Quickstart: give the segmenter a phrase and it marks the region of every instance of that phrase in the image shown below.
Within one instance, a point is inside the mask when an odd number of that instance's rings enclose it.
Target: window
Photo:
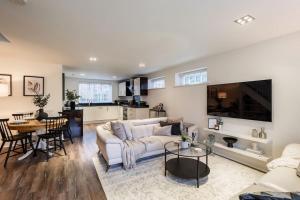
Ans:
[[[80,96],[79,103],[111,103],[112,101],[112,85],[107,83],[79,83],[79,94]]]
[[[200,68],[198,69],[193,70],[189,71],[181,72],[175,74],[175,85],[178,86],[192,85],[206,83],[207,81],[207,68]]]
[[[152,89],[165,88],[165,77],[159,77],[157,78],[149,79],[148,83],[149,89]]]

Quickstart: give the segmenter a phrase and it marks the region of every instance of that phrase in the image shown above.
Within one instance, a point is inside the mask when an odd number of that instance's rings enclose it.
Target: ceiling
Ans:
[[[248,1],[226,0],[81,0],[28,0],[27,5],[19,5],[8,0],[0,0],[0,32],[6,36],[11,43],[0,42],[0,56],[17,57],[39,61],[64,64],[67,74],[73,74],[85,73],[94,77],[109,79],[116,75],[118,79],[136,74],[145,74],[192,60],[250,45],[265,40],[298,31],[300,27],[300,0],[254,0]],[[253,16],[257,19],[252,23],[242,26],[232,21],[248,14]],[[91,55],[98,58],[97,62],[92,63],[88,60]],[[145,68],[137,67],[140,62],[147,63]]]

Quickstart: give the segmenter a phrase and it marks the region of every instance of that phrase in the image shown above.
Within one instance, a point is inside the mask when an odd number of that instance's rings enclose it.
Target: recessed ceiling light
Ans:
[[[234,22],[238,24],[243,25],[250,22],[255,20],[255,18],[254,17],[250,15],[245,15],[247,16],[244,16],[234,21]]]
[[[113,79],[116,79],[118,77],[116,76],[112,76]]]
[[[81,73],[80,76],[85,76],[85,74],[83,73]]]
[[[142,68],[146,67],[146,64],[144,63],[139,63],[139,67]]]
[[[95,57],[91,57],[88,59],[92,62],[98,61],[97,60],[97,58]]]

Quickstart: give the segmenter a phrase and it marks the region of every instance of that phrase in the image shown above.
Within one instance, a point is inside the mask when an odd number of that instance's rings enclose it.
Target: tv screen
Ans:
[[[255,81],[235,83],[214,85],[207,85],[207,113],[208,115],[225,117],[245,119],[272,122],[272,80],[261,80],[259,81]]]

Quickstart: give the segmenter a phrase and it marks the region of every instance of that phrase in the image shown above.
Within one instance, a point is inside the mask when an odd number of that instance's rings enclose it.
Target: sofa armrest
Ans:
[[[108,144],[121,144],[123,143],[122,140],[121,140],[110,131],[103,129],[102,125],[101,125],[96,128],[97,129],[97,133],[98,139],[100,139],[103,143]]]

